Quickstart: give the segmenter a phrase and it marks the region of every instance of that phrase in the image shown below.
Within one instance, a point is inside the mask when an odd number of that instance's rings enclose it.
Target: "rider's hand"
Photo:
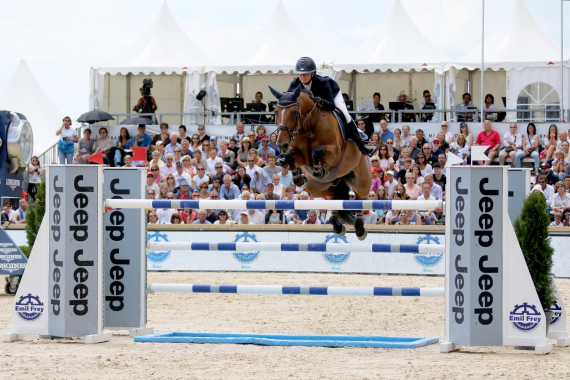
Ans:
[[[314,102],[317,104],[322,104],[322,100],[321,98],[317,96],[318,97],[314,97]]]

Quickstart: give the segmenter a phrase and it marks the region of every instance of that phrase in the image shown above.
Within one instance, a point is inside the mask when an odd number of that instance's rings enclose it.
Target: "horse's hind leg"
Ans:
[[[364,240],[367,236],[367,232],[364,226],[364,221],[362,213],[362,211],[358,211],[356,214],[356,219],[354,224],[355,232],[356,235],[359,240]]]
[[[342,199],[346,200],[349,199],[349,194],[350,188],[343,177],[334,188],[334,199]],[[354,225],[355,221],[354,211],[348,210],[339,210],[337,214],[339,218],[349,225]]]

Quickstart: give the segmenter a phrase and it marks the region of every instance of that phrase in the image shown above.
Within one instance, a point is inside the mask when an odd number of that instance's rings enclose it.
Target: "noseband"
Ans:
[[[291,141],[298,135],[302,135],[311,138],[315,136],[312,132],[312,128],[317,124],[320,117],[320,113],[317,109],[318,115],[317,121],[316,121],[314,126],[310,126],[310,118],[313,112],[317,106],[317,103],[314,103],[314,106],[303,121],[301,119],[300,105],[299,101],[286,101],[282,102],[278,102],[276,106],[283,109],[295,106],[297,107],[297,114],[295,124],[292,129],[288,125],[280,124],[277,128],[277,132],[286,131],[291,135]],[[307,123],[309,127],[309,131],[305,132],[303,125]],[[300,128],[297,127],[300,125]]]

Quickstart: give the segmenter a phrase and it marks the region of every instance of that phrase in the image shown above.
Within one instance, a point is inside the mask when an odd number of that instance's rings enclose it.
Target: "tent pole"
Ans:
[[[560,0],[561,6],[561,45],[560,43],[561,51],[561,81],[560,102],[560,106],[559,117],[561,122],[565,121],[564,102],[564,82],[563,75],[564,68],[563,47],[563,8],[564,0]]]
[[[483,112],[485,103],[484,100],[484,73],[485,69],[484,62],[484,22],[485,4],[485,0],[482,0],[482,34],[481,39],[482,43],[481,60],[481,122],[484,122],[484,116]]]

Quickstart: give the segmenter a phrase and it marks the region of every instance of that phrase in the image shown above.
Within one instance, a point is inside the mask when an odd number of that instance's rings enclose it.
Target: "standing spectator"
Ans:
[[[223,184],[220,188],[219,195],[220,199],[225,200],[239,199],[240,195],[240,191],[239,187],[232,183],[231,177],[228,175],[223,176]]]
[[[236,125],[236,132],[238,132],[231,137],[236,140],[236,145],[238,148],[242,146],[241,145],[239,142],[241,142],[245,136],[244,127],[244,123],[242,122],[238,122]]]
[[[516,162],[515,159],[518,150],[522,148],[523,144],[523,140],[521,134],[517,132],[517,123],[511,123],[509,127],[509,131],[504,134],[503,141],[504,146],[499,153],[499,165],[505,165],[505,160],[508,155],[512,160],[511,164],[514,168]]]
[[[484,162],[480,160],[478,162],[479,165],[490,165],[492,161],[496,156],[501,143],[499,134],[496,131],[492,130],[492,126],[490,120],[484,120],[484,131],[480,132],[475,143],[479,146],[489,146],[485,153],[490,159]]]
[[[12,224],[26,224],[26,217],[28,210],[28,203],[26,199],[22,197],[19,201],[19,208],[15,211],[10,220]]]
[[[157,142],[161,140],[165,147],[171,143],[170,138],[168,131],[169,125],[168,127],[168,123],[164,122],[160,124],[160,134],[156,134],[153,138],[151,142],[151,150],[154,150],[153,151],[157,149]]]
[[[63,120],[62,126],[56,131],[56,136],[59,136],[60,138],[58,145],[59,158],[60,164],[72,164],[73,156],[74,151],[75,153],[75,146],[74,144],[78,142],[78,137],[77,133],[75,129],[71,128],[72,122],[70,117],[66,116]]]
[[[381,128],[380,137],[381,141],[385,143],[389,139],[394,139],[394,134],[390,131],[388,129],[388,124],[385,120],[381,120],[380,123],[380,130]]]
[[[197,214],[198,219],[193,222],[192,224],[198,224],[207,225],[212,224],[210,221],[206,220],[207,216],[207,214],[206,210],[202,209],[200,209]]]
[[[30,197],[32,202],[35,200],[37,192],[37,188],[41,183],[41,177],[45,174],[46,170],[40,166],[39,160],[37,156],[33,156],[29,165],[28,170],[29,176],[28,193]]]
[[[201,144],[202,143],[205,141],[209,141],[210,140],[210,136],[208,136],[205,132],[205,126],[203,125],[198,125],[198,136]]]
[[[92,155],[94,151],[93,147],[94,143],[94,140],[90,138],[91,134],[91,130],[88,128],[83,131],[83,138],[79,140],[78,149],[77,153],[76,153],[75,157],[77,164],[89,164],[88,158]]]

